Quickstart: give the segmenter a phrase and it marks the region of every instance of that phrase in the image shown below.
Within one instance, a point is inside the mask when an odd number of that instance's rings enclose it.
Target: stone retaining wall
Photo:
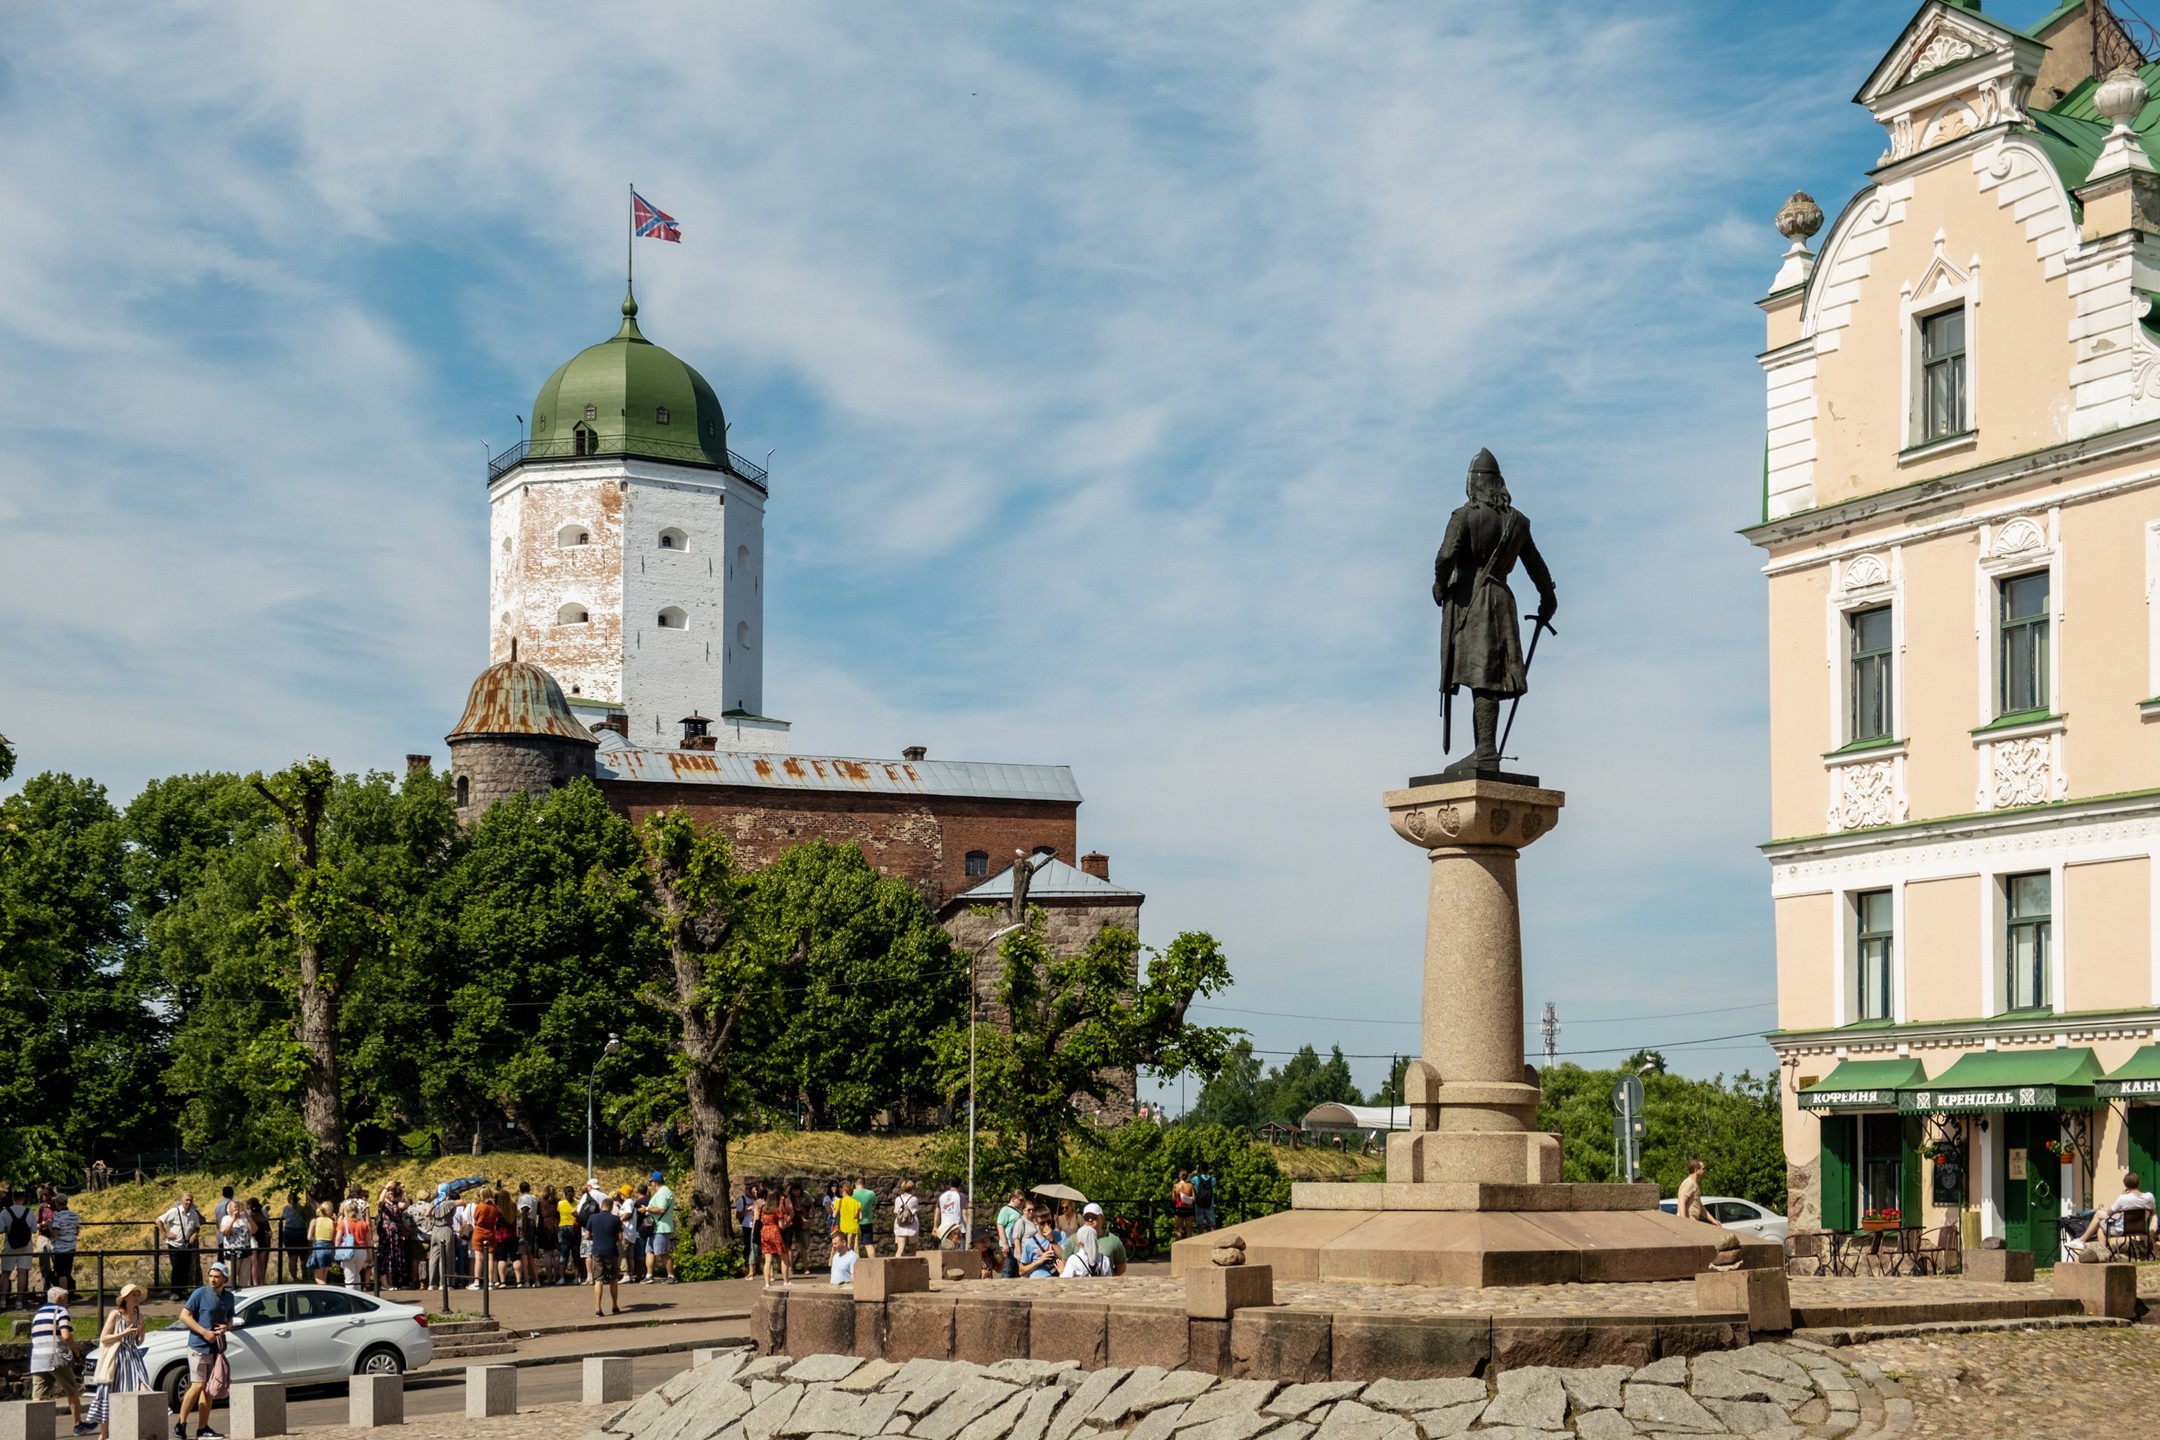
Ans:
[[[1077,1363],[1083,1370],[1144,1365],[1290,1383],[1466,1377],[1531,1366],[1647,1365],[1669,1356],[1687,1357],[1746,1346],[1749,1336],[1744,1314],[1636,1315],[1433,1315],[1283,1306],[1239,1310],[1229,1321],[1191,1318],[1182,1306],[1035,1295],[1021,1281],[965,1289],[896,1294],[881,1300],[858,1300],[845,1290],[805,1285],[762,1291],[752,1310],[751,1339],[760,1355],[836,1354],[895,1361],[956,1360],[986,1365],[1009,1359]]]

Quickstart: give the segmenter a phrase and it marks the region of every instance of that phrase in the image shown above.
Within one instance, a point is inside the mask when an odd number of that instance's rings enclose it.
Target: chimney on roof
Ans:
[[[604,718],[590,728],[597,730],[609,730],[615,732],[627,742],[629,725],[627,712],[608,712]]]
[[[410,777],[430,774],[432,768],[430,755],[407,753],[406,758],[406,775]]]
[[[905,747],[902,752],[903,759],[911,762],[925,760],[927,755],[927,747],[917,745]]]
[[[710,732],[711,720],[700,713],[694,713],[678,722],[684,727],[679,749],[695,751],[713,751],[716,747],[716,738]]]
[[[1110,880],[1108,855],[1098,851],[1085,854],[1080,859],[1080,869],[1086,874],[1106,882]]]

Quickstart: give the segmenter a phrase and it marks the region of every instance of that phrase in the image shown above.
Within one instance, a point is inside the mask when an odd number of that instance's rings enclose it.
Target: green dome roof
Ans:
[[[556,370],[542,386],[534,402],[527,458],[554,458],[590,454],[639,456],[728,469],[727,426],[718,397],[701,375],[677,357],[647,340],[638,329],[635,297],[625,297],[622,326],[612,339],[585,349]]]

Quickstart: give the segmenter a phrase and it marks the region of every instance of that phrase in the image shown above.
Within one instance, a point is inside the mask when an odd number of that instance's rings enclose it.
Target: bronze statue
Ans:
[[[1467,480],[1468,503],[1452,512],[1436,561],[1433,597],[1443,611],[1442,689],[1443,749],[1451,747],[1452,697],[1459,686],[1472,691],[1475,750],[1443,773],[1450,778],[1486,777],[1526,780],[1501,773],[1500,702],[1525,693],[1527,663],[1521,641],[1515,599],[1506,581],[1518,558],[1540,593],[1530,652],[1558,609],[1553,579],[1531,536],[1530,522],[1513,505],[1492,452],[1482,448],[1471,462]]]

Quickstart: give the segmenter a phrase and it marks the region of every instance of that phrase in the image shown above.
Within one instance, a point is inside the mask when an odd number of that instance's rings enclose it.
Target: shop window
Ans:
[[[1892,891],[1886,889],[1860,893],[1853,898],[1857,925],[1857,971],[1858,989],[1856,1017],[1862,1021],[1892,1019],[1893,933]]]
[[[1887,605],[1849,615],[1851,715],[1849,741],[1886,738],[1892,734],[1892,611]]]
[[[2052,919],[2051,875],[2046,872],[2008,876],[2004,881],[2007,918],[2005,953],[2007,964],[2006,1006],[2011,1010],[2051,1009],[2051,941]]]
[[[989,857],[986,851],[973,850],[966,853],[964,863],[964,874],[969,877],[986,877],[989,869]]]
[[[1921,431],[1917,442],[1923,444],[1959,435],[1971,427],[1967,420],[1967,382],[1966,315],[1963,305],[1920,318],[1920,409]]]
[[[1999,673],[1998,716],[2046,711],[2050,704],[2049,574],[2045,570],[2004,578],[1998,582],[1999,645],[1998,663]]]

